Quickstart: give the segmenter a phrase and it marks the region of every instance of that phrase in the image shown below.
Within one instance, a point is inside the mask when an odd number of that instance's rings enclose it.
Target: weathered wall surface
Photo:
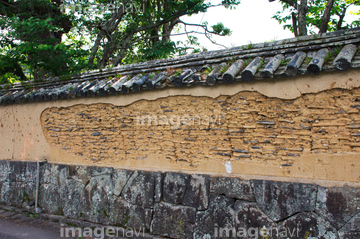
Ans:
[[[261,180],[243,180],[239,178],[218,177],[201,174],[189,174],[170,172],[165,173],[157,172],[123,170],[106,167],[71,166],[58,164],[42,164],[41,172],[39,204],[46,212],[94,222],[133,228],[137,230],[145,230],[151,234],[174,238],[235,238],[259,238],[267,232],[268,238],[360,238],[360,189],[346,186],[338,187],[324,187],[314,184]],[[35,188],[36,163],[9,161],[0,161],[0,202],[20,207],[33,204]]]
[[[230,85],[219,85],[215,87],[194,87],[186,89],[176,88],[110,97],[75,99],[0,107],[1,136],[0,159],[27,160],[47,159],[51,162],[60,162],[70,164],[94,164],[100,166],[112,166],[131,169],[142,169],[215,173],[230,173],[234,175],[253,175],[353,182],[360,182],[359,147],[359,105],[357,101],[359,97],[360,77],[357,70],[315,76],[300,76],[290,80],[272,80],[248,83],[243,82]],[[137,125],[137,117],[157,116],[158,123]],[[185,121],[180,127],[178,118]]]
[[[145,160],[150,157],[165,158],[172,162],[179,162],[195,168],[204,162],[213,161],[222,162],[240,161],[279,167],[289,167],[303,155],[325,153],[334,154],[360,152],[360,114],[360,88],[352,90],[335,89],[315,94],[306,94],[294,100],[286,100],[271,98],[252,92],[242,92],[230,97],[222,96],[215,100],[207,97],[176,96],[150,101],[143,100],[123,107],[106,104],[78,105],[64,108],[48,108],[42,113],[41,120],[46,138],[50,145],[74,155],[81,155],[89,160],[115,163],[124,160]],[[349,165],[355,180],[360,180],[360,167]]]

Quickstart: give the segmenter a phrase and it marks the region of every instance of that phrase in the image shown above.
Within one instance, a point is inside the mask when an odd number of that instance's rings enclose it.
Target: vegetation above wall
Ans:
[[[0,22],[1,33],[0,48],[0,83],[11,83],[15,81],[34,80],[43,80],[51,77],[69,75],[94,69],[103,69],[107,67],[114,67],[118,65],[176,56],[206,50],[197,41],[196,34],[205,34],[209,40],[216,44],[210,36],[214,34],[223,36],[231,34],[231,30],[221,23],[210,26],[205,23],[197,24],[189,23],[179,20],[181,16],[190,15],[202,12],[206,12],[208,8],[216,6],[224,6],[231,9],[241,2],[237,0],[223,0],[218,4],[212,5],[210,1],[198,0],[176,1],[159,0],[155,2],[144,0],[120,1],[115,4],[111,1],[55,1],[35,0],[19,1],[7,0],[0,2],[0,14],[2,18]],[[312,34],[311,26],[320,28],[319,33],[349,28],[358,26],[358,21],[347,24],[343,21],[344,15],[348,7],[359,3],[353,0],[319,1],[303,1],[281,1],[284,5],[284,11],[275,15],[279,23],[292,30],[296,36],[306,35],[308,26]],[[171,40],[171,36],[185,34],[189,37],[186,42],[175,42]],[[186,26],[197,26],[201,31],[186,31]],[[185,26],[185,32],[179,32],[180,26]],[[293,24],[286,24],[291,17]],[[292,15],[284,15],[289,9]]]
[[[306,35],[310,32],[312,34],[317,33],[324,33],[328,31],[333,31],[352,28],[360,26],[360,22],[358,19],[348,23],[343,20],[347,14],[351,14],[355,16],[359,15],[360,11],[353,11],[349,13],[349,7],[356,5],[360,5],[359,1],[355,0],[313,0],[310,1],[306,0],[280,0],[283,6],[283,10],[276,13],[273,17],[274,19],[278,20],[279,24],[283,24],[285,30],[287,28],[294,33],[295,37]],[[268,0],[271,2],[275,0]]]
[[[201,49],[195,36],[189,36],[188,42],[180,45],[170,40],[170,35],[189,34],[178,32],[178,26],[192,24],[181,21],[179,17],[206,11],[210,7],[221,6],[232,7],[239,4],[239,0],[224,0],[216,5],[200,0],[175,1],[159,0],[155,3],[147,0],[119,1],[115,3],[111,1],[53,1],[37,0],[17,1],[9,0],[0,2],[0,14],[2,18],[0,22],[1,35],[0,46],[0,84],[15,79],[20,80],[31,79],[40,80],[55,76],[67,75],[96,68],[104,68],[109,65],[116,66],[121,63],[127,63],[167,57],[177,54],[185,54],[189,48],[197,51]],[[211,27],[204,24],[198,25],[209,38],[211,34],[228,35],[232,32],[221,23]]]

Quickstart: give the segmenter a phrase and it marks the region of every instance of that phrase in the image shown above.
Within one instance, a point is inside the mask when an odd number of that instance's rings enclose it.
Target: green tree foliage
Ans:
[[[138,59],[154,59],[160,57],[172,56],[174,54],[184,52],[184,48],[178,49],[175,43],[171,41],[170,37],[173,31],[179,24],[184,25],[195,25],[186,23],[180,20],[180,16],[196,14],[207,11],[208,8],[215,6],[210,3],[203,0],[185,0],[181,1],[159,0],[135,0],[131,1],[122,1],[122,6],[116,6],[115,13],[109,14],[106,22],[91,22],[96,29],[93,33],[97,34],[91,50],[91,56],[89,59],[89,68],[95,64],[99,68],[105,67],[111,58],[113,65],[117,65],[122,62],[125,58],[134,57]],[[236,0],[223,0],[219,5],[232,6],[240,3]],[[212,33],[219,34],[218,32],[208,30],[207,25],[199,25],[205,32],[204,34]]]
[[[283,6],[283,10],[276,13],[273,17],[275,19],[287,29],[291,30],[295,36],[307,35],[308,32],[314,34],[317,28],[319,33],[323,33],[327,31],[332,31],[351,28],[360,26],[360,21],[356,20],[350,23],[345,22],[344,18],[346,14],[349,14],[348,10],[351,5],[360,5],[360,2],[356,0],[305,0],[279,0]],[[355,12],[354,15],[359,15],[359,12]],[[273,1],[275,0],[268,0]]]
[[[6,0],[0,0],[0,14],[2,17],[0,21],[0,45],[1,49],[0,54],[0,73],[6,76],[6,73],[16,75],[22,80],[26,80],[26,75],[22,72],[30,72],[37,79],[42,79],[47,77],[66,74],[70,74],[77,71],[82,68],[80,58],[87,53],[74,43],[66,45],[61,42],[63,34],[68,33],[72,27],[72,23],[70,17],[62,14],[59,8],[61,1],[33,0],[24,0],[20,1]]]
[[[208,7],[223,6],[230,8],[239,4],[239,0],[224,0],[216,5],[212,5],[210,1],[198,0],[125,0],[120,1],[100,0],[0,0],[0,76],[11,81],[18,79],[24,80],[32,76],[36,79],[43,79],[49,77],[75,73],[85,70],[110,66],[115,66],[119,64],[173,56],[177,54],[184,54],[190,50],[197,51],[201,50],[196,38],[188,32],[179,32],[179,26],[193,25],[181,21],[179,17],[207,11]],[[230,35],[230,30],[221,24],[214,25],[210,31],[204,23],[200,26],[204,34]],[[185,43],[173,42],[170,37],[174,34],[188,34],[188,39]]]
[[[223,24],[224,23],[219,23],[217,24],[212,26],[214,32],[215,32],[219,35],[220,35],[224,36],[229,35],[231,34],[231,30],[230,29],[225,27]]]

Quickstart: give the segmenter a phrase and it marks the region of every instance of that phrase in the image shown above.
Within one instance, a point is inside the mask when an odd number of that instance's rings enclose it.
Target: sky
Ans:
[[[208,22],[208,26],[211,26],[221,21],[224,25],[232,30],[232,35],[223,37],[219,36],[214,36],[213,39],[229,48],[236,46],[247,45],[250,43],[261,43],[267,41],[278,40],[295,37],[289,29],[284,30],[282,25],[278,24],[277,20],[271,18],[276,12],[282,10],[282,6],[278,1],[270,2],[267,0],[242,0],[235,10],[229,10],[222,6],[208,9],[207,13],[201,13],[190,17],[186,16],[181,19],[183,22],[201,24],[204,20]],[[224,48],[213,44],[204,36],[198,34],[195,36],[199,38],[199,42],[209,50],[225,49]],[[172,38],[175,42],[179,40],[183,41],[186,40],[186,36],[173,36]],[[194,28],[187,27],[187,30],[201,30],[201,28],[193,27]],[[213,4],[219,1],[211,1]]]

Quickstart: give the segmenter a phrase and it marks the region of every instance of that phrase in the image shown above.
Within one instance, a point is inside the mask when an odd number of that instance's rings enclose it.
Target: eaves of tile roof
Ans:
[[[66,99],[80,97],[97,97],[170,87],[182,87],[195,85],[210,86],[220,83],[232,83],[238,81],[264,80],[282,78],[291,78],[297,75],[311,74],[316,75],[326,72],[337,70],[344,71],[350,68],[360,68],[360,28],[355,28],[322,34],[312,35],[257,44],[251,44],[224,50],[211,51],[191,54],[174,58],[156,60],[110,68],[94,71],[73,76],[69,79],[52,78],[41,82],[34,82],[30,81],[7,86],[3,85],[0,89],[0,105]]]

